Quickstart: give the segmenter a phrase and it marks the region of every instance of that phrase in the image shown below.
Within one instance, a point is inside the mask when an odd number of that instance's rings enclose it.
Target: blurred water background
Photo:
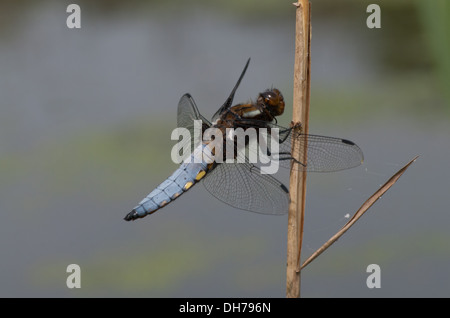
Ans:
[[[236,210],[216,200],[200,185],[157,213],[135,222],[126,223],[122,217],[177,167],[170,161],[170,133],[176,126],[176,109],[179,98],[187,91],[192,94],[204,116],[210,117],[227,97],[249,56],[253,59],[234,101],[243,103],[271,85],[283,91],[288,107],[281,121],[288,126],[291,114],[294,47],[295,10],[290,1],[77,1],[81,8],[81,29],[66,28],[66,7],[74,1],[1,1],[0,11],[0,297],[285,297],[287,216],[273,217]],[[450,210],[448,206],[449,184],[450,127],[449,6],[445,1],[378,1],[382,11],[382,29],[367,29],[367,0],[330,1],[312,2],[312,85],[310,133],[350,138],[364,150],[365,162],[361,167],[342,172],[308,175],[304,257],[310,254],[347,222],[345,215],[354,213],[371,194],[405,163],[418,154],[420,158],[350,231],[302,272],[302,297],[450,297]],[[81,289],[66,288],[66,267],[73,262],[81,267]],[[381,267],[381,289],[366,288],[366,267],[374,263]],[[288,184],[286,172],[278,177]]]

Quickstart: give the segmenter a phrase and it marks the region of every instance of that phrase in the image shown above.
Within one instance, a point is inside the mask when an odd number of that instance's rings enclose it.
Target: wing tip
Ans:
[[[352,145],[357,145],[355,143],[347,139],[341,139],[342,142],[346,144],[350,145],[354,146]]]

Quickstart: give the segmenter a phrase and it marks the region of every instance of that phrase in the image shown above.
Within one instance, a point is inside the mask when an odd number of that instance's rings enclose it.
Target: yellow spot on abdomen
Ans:
[[[199,181],[200,180],[205,176],[206,172],[203,170],[201,170],[197,175],[195,179],[195,180]]]
[[[194,183],[190,181],[186,183],[184,187],[184,189],[185,191],[189,189],[193,184]]]
[[[175,193],[172,197],[172,199],[174,199],[178,197],[181,193]]]

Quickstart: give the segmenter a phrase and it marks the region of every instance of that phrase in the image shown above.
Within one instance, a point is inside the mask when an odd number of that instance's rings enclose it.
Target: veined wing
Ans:
[[[244,76],[249,64],[250,60],[250,58],[249,58],[237,82],[231,92],[229,96],[225,102],[218,110],[213,116],[212,119],[214,121],[219,118],[222,113],[226,110],[232,106],[233,101],[235,93],[240,84],[240,83]]]
[[[239,209],[265,214],[280,215],[288,212],[289,198],[288,189],[279,181],[270,175],[260,173],[260,169],[251,163],[223,163],[217,165],[203,180],[206,189],[214,196],[223,202],[229,205]]]
[[[202,135],[205,129],[209,128],[211,124],[207,119],[200,114],[194,100],[190,94],[186,94],[181,97],[178,105],[177,118],[177,127],[181,128],[185,128],[189,130],[191,138],[187,140],[182,140],[179,145],[181,149],[181,147],[186,147],[186,144],[189,143],[188,147],[192,152],[194,148],[195,150],[195,145],[199,145],[201,141]],[[194,128],[194,120],[202,120],[201,135],[195,135]],[[185,159],[191,154],[189,153],[183,153],[182,158]]]
[[[249,119],[239,120],[239,125],[250,128],[268,128],[267,133],[275,136],[273,129],[278,129],[278,149],[272,145],[271,141],[267,140],[264,151],[270,156],[271,160],[278,160],[281,167],[290,168],[292,162],[294,168],[306,171],[315,172],[329,172],[342,170],[352,168],[358,166],[362,163],[364,158],[361,149],[353,142],[346,139],[316,135],[302,134],[300,127],[286,128],[275,124],[257,120]],[[299,151],[296,153],[292,153],[292,143],[294,139],[298,146]],[[304,147],[307,143],[307,162],[304,162]]]
[[[281,166],[290,167],[291,162],[294,167],[302,170],[314,172],[329,172],[343,170],[359,166],[364,161],[363,153],[359,147],[353,142],[349,140],[340,138],[306,134],[302,134],[298,128],[287,129],[277,126],[280,130],[285,132],[285,135],[281,134],[280,138],[282,142],[279,146],[279,151],[277,155]],[[292,153],[291,147],[294,140],[299,145],[297,153]],[[304,145],[307,144],[307,163],[303,162],[304,154]],[[277,125],[271,124],[272,128]]]

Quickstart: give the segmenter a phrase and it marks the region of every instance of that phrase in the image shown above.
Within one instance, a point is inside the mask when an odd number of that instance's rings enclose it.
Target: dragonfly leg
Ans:
[[[301,133],[302,125],[300,122],[297,122],[291,121],[290,126],[291,129],[300,130]]]
[[[302,133],[301,132],[302,127],[301,123],[295,123],[292,121],[291,120],[290,127],[279,131],[279,137],[280,135],[279,142],[280,143],[281,143],[285,142],[287,138],[291,135],[293,129],[296,134]]]
[[[304,167],[306,167],[306,164],[305,164],[293,157],[292,156],[290,152],[281,152],[277,154],[281,157],[279,157],[278,160],[281,161],[293,160],[293,162],[300,165]]]

